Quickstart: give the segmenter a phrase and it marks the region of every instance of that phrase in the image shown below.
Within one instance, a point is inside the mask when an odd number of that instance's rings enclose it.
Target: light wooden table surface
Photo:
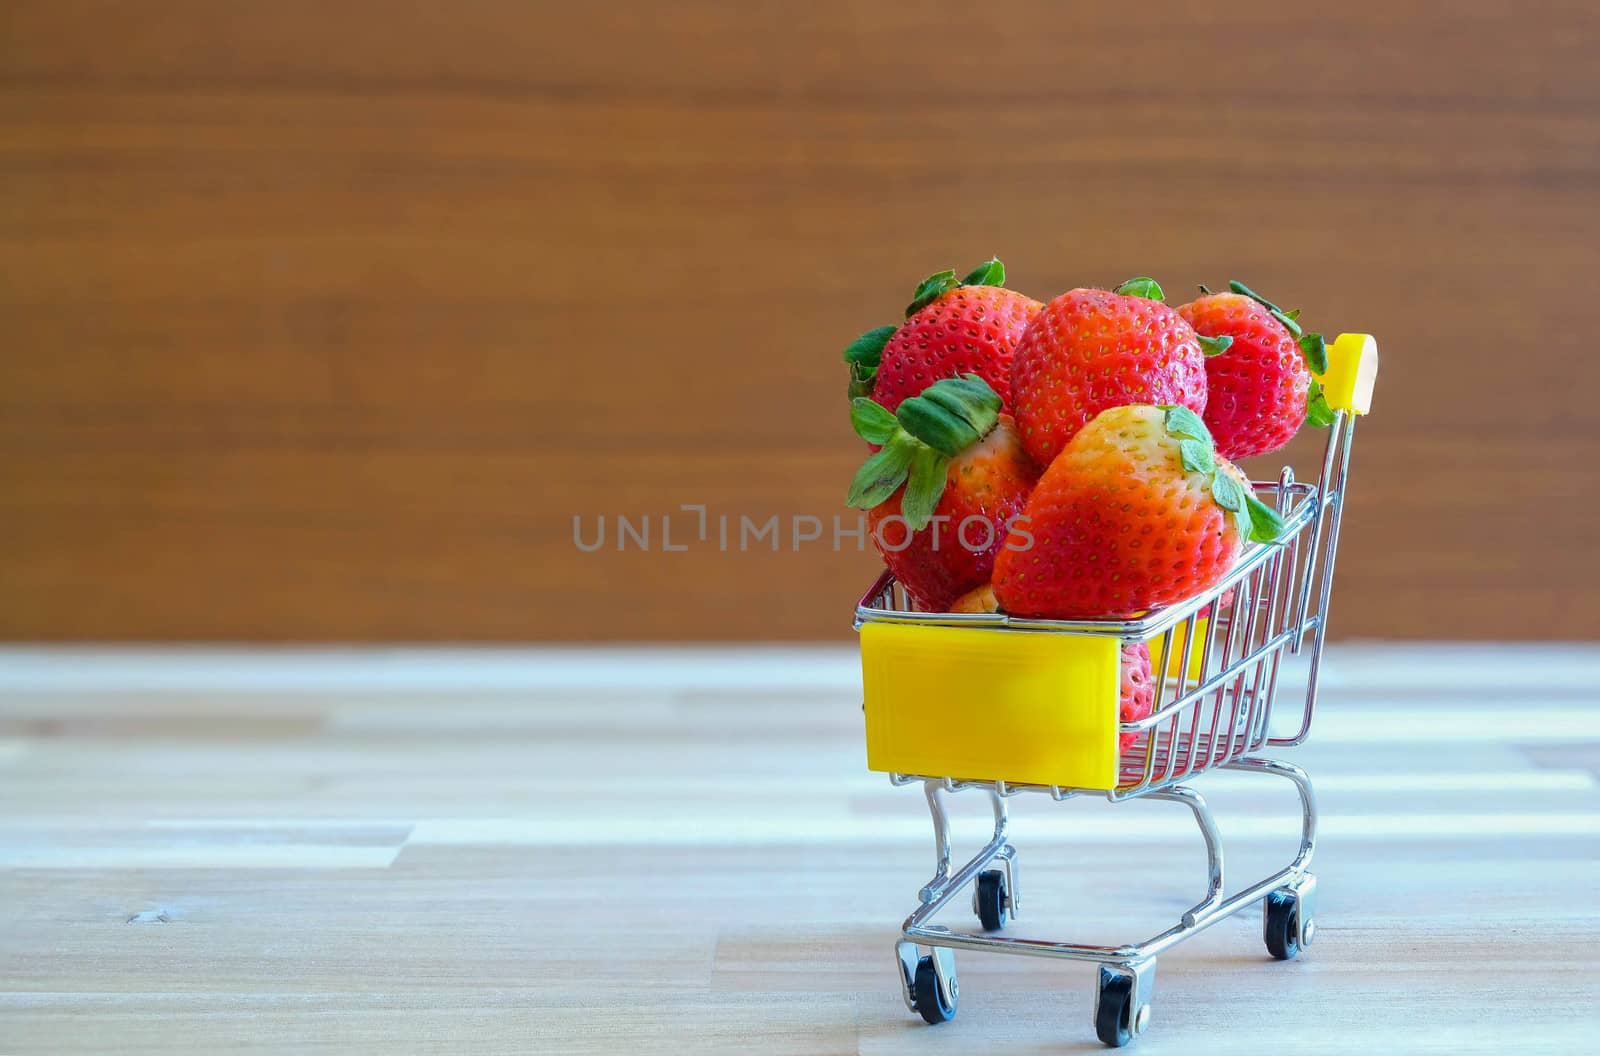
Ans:
[[[0,1052],[210,1053],[232,1049],[374,1053],[1038,1053],[1092,1051],[1090,967],[960,953],[961,1007],[953,1023],[927,1028],[900,1003],[891,946],[933,859],[921,795],[863,770],[857,673],[848,650],[700,652],[0,653]],[[1160,957],[1153,1024],[1134,1052],[1594,1052],[1600,1044],[1600,789],[1600,648],[1345,647],[1333,651],[1312,742],[1288,755],[1317,778],[1323,812],[1318,943],[1293,963],[1269,961],[1251,911]],[[1119,942],[1157,931],[1202,893],[1204,860],[1186,812],[1174,804],[1055,804],[1012,800],[1026,902],[1012,934]],[[1292,852],[1297,818],[1289,786],[1224,773],[1198,782],[1218,811],[1235,879],[1265,873]],[[967,845],[984,832],[985,802],[958,797]]]

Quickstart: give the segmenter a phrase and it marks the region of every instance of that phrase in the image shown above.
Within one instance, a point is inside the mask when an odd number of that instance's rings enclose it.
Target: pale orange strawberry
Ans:
[[[1232,464],[1217,454],[1202,420],[1189,408],[1136,405],[1107,409],[1079,432],[1044,473],[996,561],[993,580],[1000,604],[1012,614],[1063,619],[1126,619],[1198,594],[1221,580],[1236,561],[1245,540],[1273,541],[1283,529],[1279,515],[1254,497],[1246,480]]]
[[[974,614],[983,613],[997,613],[1000,607],[991,583],[985,583],[958,598],[949,606],[949,612]]]

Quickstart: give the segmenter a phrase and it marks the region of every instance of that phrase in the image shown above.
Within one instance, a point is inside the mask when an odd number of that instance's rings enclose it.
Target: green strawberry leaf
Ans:
[[[995,422],[1002,405],[1001,397],[977,374],[968,374],[958,378],[943,379],[930,386],[920,394],[922,398],[932,401],[965,421],[980,437],[986,435]]]
[[[1293,335],[1298,338],[1302,335],[1303,331],[1301,326],[1296,321],[1280,310],[1274,308],[1269,311],[1272,317],[1278,321]]]
[[[1196,335],[1203,353],[1207,358],[1223,353],[1230,347],[1234,340],[1232,336],[1220,336],[1214,337],[1203,335]]]
[[[1205,473],[1214,473],[1217,467],[1213,447],[1195,439],[1181,439],[1179,445],[1181,462],[1186,471]]]
[[[888,441],[883,448],[866,459],[852,480],[846,498],[846,506],[859,509],[871,509],[889,498],[905,480],[914,455],[925,446],[898,431]]]
[[[841,355],[850,368],[850,379],[847,391],[851,399],[871,394],[884,347],[897,328],[892,326],[881,326],[865,332],[849,344]]]
[[[1297,338],[1303,333],[1302,329],[1297,320],[1299,313],[1298,309],[1292,312],[1286,312],[1273,302],[1262,296],[1238,280],[1229,280],[1229,286],[1232,291],[1250,298],[1268,309],[1270,314]]]
[[[883,349],[897,328],[888,325],[874,328],[860,335],[843,350],[842,357],[847,364],[869,366],[875,368],[879,365]]]
[[[847,389],[847,396],[853,400],[857,398],[870,396],[874,388],[877,371],[876,367],[868,367],[861,364],[850,364],[850,378]]]
[[[1113,292],[1122,295],[1142,297],[1160,302],[1165,302],[1164,292],[1159,284],[1153,278],[1141,276],[1129,279],[1113,289]]]
[[[912,300],[905,310],[905,314],[908,318],[944,294],[960,285],[953,270],[945,270],[930,276],[921,282],[915,292]]]
[[[1278,305],[1268,300],[1243,283],[1237,280],[1229,280],[1229,288],[1234,292],[1246,296],[1274,312],[1283,313]]]
[[[931,448],[920,445],[911,462],[908,482],[901,501],[901,512],[912,531],[919,531],[927,526],[942,495],[946,484],[949,459]]]
[[[1249,518],[1249,527],[1248,538],[1252,541],[1262,543],[1276,543],[1284,530],[1284,521],[1277,511],[1259,500],[1252,494],[1246,494],[1246,502]]]
[[[1181,405],[1160,407],[1165,411],[1164,425],[1168,433],[1180,437],[1187,437],[1204,442],[1209,445],[1213,444],[1213,440],[1201,417],[1189,408]]]
[[[1334,422],[1334,414],[1327,400],[1319,381],[1313,378],[1308,389],[1305,423],[1315,428],[1326,428]]]
[[[980,435],[964,417],[925,393],[905,400],[898,406],[897,415],[901,426],[907,434],[924,444],[948,456],[956,455],[980,439]]]
[[[1244,507],[1246,500],[1245,490],[1232,475],[1218,470],[1212,482],[1212,494],[1219,506],[1226,510],[1234,512],[1240,511]]]
[[[898,421],[893,413],[869,398],[860,397],[852,400],[850,414],[852,427],[856,435],[870,443],[881,445],[886,443],[900,427]]]
[[[1319,333],[1309,333],[1301,337],[1298,342],[1308,367],[1314,374],[1321,375],[1326,374],[1328,367],[1326,339]]]
[[[1006,275],[1003,263],[996,257],[992,257],[967,274],[961,281],[961,285],[974,286],[992,286],[999,287],[1004,286]]]

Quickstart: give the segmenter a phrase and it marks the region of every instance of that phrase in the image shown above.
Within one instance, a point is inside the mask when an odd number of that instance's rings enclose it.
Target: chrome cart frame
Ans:
[[[1198,597],[1135,620],[1077,622],[1018,618],[1005,615],[919,612],[886,572],[856,608],[856,624],[892,622],[1110,636],[1123,643],[1160,642],[1154,706],[1147,717],[1120,724],[1120,733],[1137,737],[1120,755],[1116,788],[1105,790],[965,779],[960,775],[892,774],[894,785],[922,784],[933,822],[937,868],[918,894],[919,905],[906,919],[895,951],[906,1006],[933,1024],[953,1017],[959,994],[953,951],[961,949],[1095,962],[1100,965],[1094,1016],[1097,1034],[1107,1045],[1125,1045],[1149,1024],[1157,955],[1257,901],[1262,901],[1265,945],[1276,958],[1291,959],[1315,934],[1315,877],[1308,871],[1315,845],[1317,814],[1312,782],[1296,765],[1258,756],[1257,752],[1302,744],[1309,732],[1317,699],[1319,670],[1356,415],[1339,410],[1329,430],[1318,484],[1299,483],[1287,467],[1276,482],[1252,482],[1258,497],[1280,511],[1286,526],[1276,545],[1251,545],[1225,579]],[[1207,893],[1168,929],[1139,942],[1110,947],[993,935],[1020,908],[1017,853],[1011,842],[1005,800],[1024,791],[1060,800],[1100,795],[1113,802],[1142,798],[1181,803],[1190,809],[1207,847]],[[1287,778],[1296,788],[1303,809],[1299,853],[1280,870],[1226,894],[1221,834],[1203,796],[1186,782],[1218,768]],[[945,792],[987,791],[995,818],[992,838],[967,862],[953,869]],[[1301,709],[1293,732],[1274,736],[1269,726],[1275,702],[1289,687],[1279,681],[1284,656],[1310,651],[1304,686],[1292,689]],[[988,933],[955,931],[930,921],[970,886],[973,907]]]

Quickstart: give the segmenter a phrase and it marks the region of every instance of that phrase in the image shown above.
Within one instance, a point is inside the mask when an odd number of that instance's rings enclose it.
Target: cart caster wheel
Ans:
[[[1007,909],[1008,895],[1002,870],[985,870],[978,875],[974,895],[975,909],[984,931],[997,931],[1003,929],[1007,921]]]
[[[1294,893],[1285,891],[1273,891],[1267,895],[1264,904],[1264,940],[1269,953],[1275,958],[1282,960],[1293,959],[1300,951],[1299,937],[1301,933],[1299,918],[1300,900]],[[1304,927],[1308,935],[1313,928],[1313,924],[1309,919]]]
[[[950,995],[947,1001],[939,986],[932,956],[923,956],[918,961],[915,973],[913,989],[915,997],[916,1010],[928,1024],[937,1024],[949,1021],[956,1015],[958,990],[956,978],[953,974],[948,978]]]
[[[1149,1019],[1149,1004],[1134,1012],[1134,978],[1130,975],[1102,973],[1095,1009],[1095,1028],[1098,1039],[1108,1047],[1122,1047],[1128,1045],[1135,1035],[1142,1032]]]

